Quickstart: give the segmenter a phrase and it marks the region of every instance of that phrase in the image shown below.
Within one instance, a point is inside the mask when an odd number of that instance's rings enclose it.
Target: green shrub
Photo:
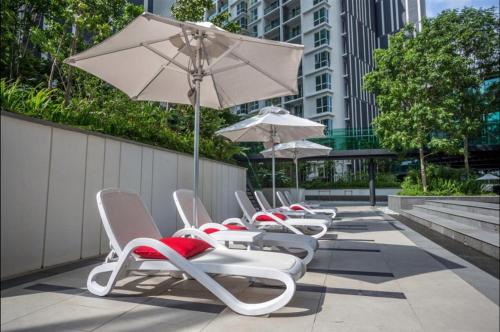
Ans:
[[[121,92],[111,89],[95,98],[74,97],[68,106],[64,106],[64,97],[61,90],[29,87],[16,83],[9,83],[4,78],[0,82],[0,101],[2,111],[8,111],[88,130],[107,134],[186,153],[193,153],[193,136],[188,123],[183,127],[172,123],[173,114],[180,114],[177,119],[186,123],[190,117],[189,110],[166,110],[157,103],[136,101],[131,100]],[[211,117],[209,121],[201,122],[200,154],[209,158],[224,161],[232,161],[232,157],[239,152],[238,146],[214,135],[214,122],[216,127],[224,125],[224,119],[213,119],[215,115],[205,112],[201,117]]]
[[[477,195],[482,194],[481,183],[473,179],[468,179],[464,169],[456,169],[444,166],[428,165],[427,169],[428,181],[428,192],[424,194],[418,170],[410,170],[401,185],[400,195],[415,196],[443,196],[466,195]]]

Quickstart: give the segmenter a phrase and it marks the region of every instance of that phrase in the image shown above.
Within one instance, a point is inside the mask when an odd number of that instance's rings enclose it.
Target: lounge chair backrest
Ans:
[[[292,197],[291,193],[288,191],[284,191],[284,194],[286,199],[288,203],[288,206],[292,205],[294,203]]]
[[[192,190],[184,189],[178,189],[173,194],[174,200],[179,214],[186,228],[195,226],[194,216],[193,215],[194,193]],[[209,214],[205,208],[202,202],[198,196],[197,201],[197,207],[198,227],[204,224],[213,222]]]
[[[289,205],[285,196],[281,191],[277,191],[277,196],[283,207],[284,206],[289,206],[290,204]]]
[[[254,206],[253,206],[246,193],[242,191],[235,191],[235,195],[238,203],[240,207],[244,214],[244,216],[249,222],[251,221],[253,216],[257,211]]]
[[[263,211],[271,210],[272,208],[271,206],[265,197],[262,191],[255,191],[254,193],[258,202],[260,206]]]
[[[136,238],[150,238],[159,239],[162,237],[152,217],[145,206],[141,198],[137,193],[116,189],[105,189],[98,192],[96,197],[99,211],[106,233],[110,241],[111,247],[114,251],[120,254],[128,242]]]

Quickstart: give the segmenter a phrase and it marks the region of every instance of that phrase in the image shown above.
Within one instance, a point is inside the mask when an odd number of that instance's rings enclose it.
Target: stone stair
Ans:
[[[486,203],[470,201],[448,200],[430,200],[421,205],[415,205],[409,210],[402,210],[401,215],[445,235],[486,254],[499,259],[499,230],[500,208],[497,204]]]

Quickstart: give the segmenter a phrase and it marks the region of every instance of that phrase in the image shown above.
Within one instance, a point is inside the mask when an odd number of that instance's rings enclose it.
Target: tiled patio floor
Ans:
[[[232,312],[209,292],[192,280],[182,281],[164,276],[153,277],[132,276],[120,281],[120,288],[107,298],[96,297],[86,291],[85,284],[91,265],[32,281],[3,290],[1,302],[1,331],[257,331],[358,331],[413,331],[460,332],[499,331],[499,284],[498,280],[419,235],[399,222],[373,208],[364,206],[341,206],[338,224],[321,243],[321,248],[308,268],[307,274],[299,281],[295,297],[285,308],[266,317],[243,317]],[[244,278],[218,277],[219,281],[242,299],[248,301],[261,301],[281,291],[277,288],[258,284],[250,285]]]

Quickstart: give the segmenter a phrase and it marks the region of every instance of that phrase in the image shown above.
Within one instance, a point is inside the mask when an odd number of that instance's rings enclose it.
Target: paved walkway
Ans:
[[[267,317],[246,317],[235,314],[194,281],[181,281],[164,276],[149,278],[142,276],[130,276],[119,283],[120,289],[107,298],[97,298],[85,290],[85,281],[91,265],[33,281],[3,290],[1,302],[1,331],[257,331],[319,331],[391,331],[462,332],[499,331],[499,310],[498,303],[499,281],[421,236],[397,221],[373,208],[362,206],[341,206],[338,223],[321,245],[305,276],[299,281],[296,296],[285,308]],[[218,280],[246,301],[260,301],[279,292],[277,288],[261,285],[250,286],[244,278],[222,277]]]

